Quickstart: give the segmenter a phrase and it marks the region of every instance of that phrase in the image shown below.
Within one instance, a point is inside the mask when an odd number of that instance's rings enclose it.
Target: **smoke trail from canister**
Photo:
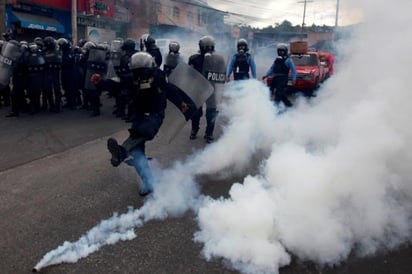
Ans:
[[[163,180],[167,183],[156,185],[156,191],[151,198],[149,198],[141,208],[136,209],[130,208],[126,213],[120,214],[114,214],[111,218],[102,221],[82,236],[75,242],[65,242],[60,246],[53,250],[46,253],[33,269],[33,271],[39,271],[43,268],[52,265],[63,263],[74,263],[94,252],[106,245],[114,244],[120,241],[130,240],[136,237],[134,229],[142,226],[145,222],[156,219],[163,219],[170,216],[178,216],[183,213],[189,208],[193,207],[194,200],[190,197],[198,197],[198,189],[192,178],[191,172],[182,169],[177,163],[173,170],[165,171],[159,175],[159,181]]]
[[[262,132],[267,131],[265,125],[274,121],[276,111],[269,99],[267,88],[261,83],[254,80],[248,84],[236,85],[231,85],[225,93],[228,104],[222,114],[228,117],[229,121],[221,140],[190,157],[185,162],[176,162],[170,169],[156,172],[158,182],[155,186],[155,190],[152,196],[146,200],[144,205],[138,209],[129,208],[128,212],[121,214],[114,214],[111,218],[102,221],[75,242],[65,242],[57,248],[47,253],[36,265],[32,270],[37,271],[48,266],[61,263],[74,263],[105,246],[119,241],[130,240],[136,237],[134,229],[141,227],[145,222],[156,219],[162,219],[172,216],[178,216],[189,210],[196,212],[202,203],[203,197],[200,193],[198,185],[193,178],[198,174],[212,174],[221,170],[231,168],[241,169],[249,164],[248,160],[255,152],[269,149],[272,137],[266,138]],[[244,107],[248,106],[249,112],[245,116]],[[235,138],[238,133],[242,133],[239,138]],[[222,148],[226,148],[226,153],[222,153]],[[238,157],[232,157],[235,151]],[[256,124],[255,119],[261,121]],[[256,145],[250,145],[255,141]],[[212,165],[216,161],[218,165]]]

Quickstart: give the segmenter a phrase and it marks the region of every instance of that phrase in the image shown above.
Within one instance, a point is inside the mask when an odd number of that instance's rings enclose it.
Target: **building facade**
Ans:
[[[6,32],[12,33],[16,40],[30,40],[36,37],[44,37],[49,35],[57,38],[64,37],[72,40],[72,0],[12,0],[5,3],[5,28]],[[130,24],[130,13],[125,0],[77,0],[77,23],[77,37],[80,39],[86,39],[98,42],[104,42],[112,39],[125,33]]]
[[[64,36],[67,32],[71,32],[71,18],[70,1],[58,0],[50,1],[44,0],[22,1],[15,0],[6,2],[5,9],[5,28],[7,33],[12,33],[14,38],[18,40],[30,40],[38,36],[43,36],[50,35],[56,37]]]
[[[141,0],[130,2],[131,25],[136,27],[130,27],[127,32],[130,37],[139,37],[148,32],[156,38],[166,38],[188,36],[196,36],[208,34],[214,35],[224,29],[224,12],[210,8],[205,1],[187,0]],[[217,25],[220,27],[215,27]]]
[[[125,38],[130,37],[137,40],[145,33],[151,33],[155,38],[168,37],[178,34],[180,38],[182,34],[187,35],[188,39],[198,39],[201,35],[210,34],[218,38],[224,34],[224,12],[208,7],[206,1],[201,0],[52,0],[8,0],[4,6],[5,20],[5,31],[12,33],[15,39],[29,41],[36,37],[52,36],[56,38],[64,37],[72,40],[72,1],[77,5],[76,15],[77,40],[84,39],[100,42],[108,42],[117,37]]]

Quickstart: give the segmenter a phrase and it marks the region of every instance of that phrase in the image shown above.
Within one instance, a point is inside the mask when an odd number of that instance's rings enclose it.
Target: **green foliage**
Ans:
[[[302,27],[301,25],[297,25],[293,26],[291,22],[287,20],[285,20],[281,23],[275,23],[275,25],[270,25],[266,27],[262,28],[254,28],[250,26],[241,25],[237,26],[241,29],[241,33],[246,33],[250,31],[262,33],[298,33],[302,32]],[[333,31],[334,28],[330,26],[322,25],[324,26],[318,26],[314,24],[313,25],[308,27],[306,25],[303,30],[305,31],[322,32],[328,32]]]

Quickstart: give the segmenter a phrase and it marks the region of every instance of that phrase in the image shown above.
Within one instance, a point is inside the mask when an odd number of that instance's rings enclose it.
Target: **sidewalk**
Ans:
[[[114,101],[102,94],[102,114],[97,117],[90,117],[90,112],[85,110],[71,110],[65,109],[60,113],[56,114],[47,112],[42,112],[36,115],[30,115],[23,113],[18,117],[7,118],[4,116],[10,112],[10,107],[1,107],[0,112],[0,172],[43,157],[66,150],[75,146],[89,142],[98,138],[103,138],[123,130],[127,130],[130,125],[112,115]]]

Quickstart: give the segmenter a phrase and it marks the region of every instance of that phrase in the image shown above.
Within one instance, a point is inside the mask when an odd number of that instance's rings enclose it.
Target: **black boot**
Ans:
[[[109,138],[107,142],[107,147],[112,156],[111,160],[111,164],[115,167],[119,166],[127,157],[127,154],[124,148],[118,144],[117,140],[113,138]]]
[[[204,138],[205,142],[209,144],[215,141],[214,140],[214,139],[212,135],[205,135]]]
[[[198,129],[196,130],[197,129],[193,129],[192,128],[191,133],[189,138],[192,140],[193,140],[197,138]]]

